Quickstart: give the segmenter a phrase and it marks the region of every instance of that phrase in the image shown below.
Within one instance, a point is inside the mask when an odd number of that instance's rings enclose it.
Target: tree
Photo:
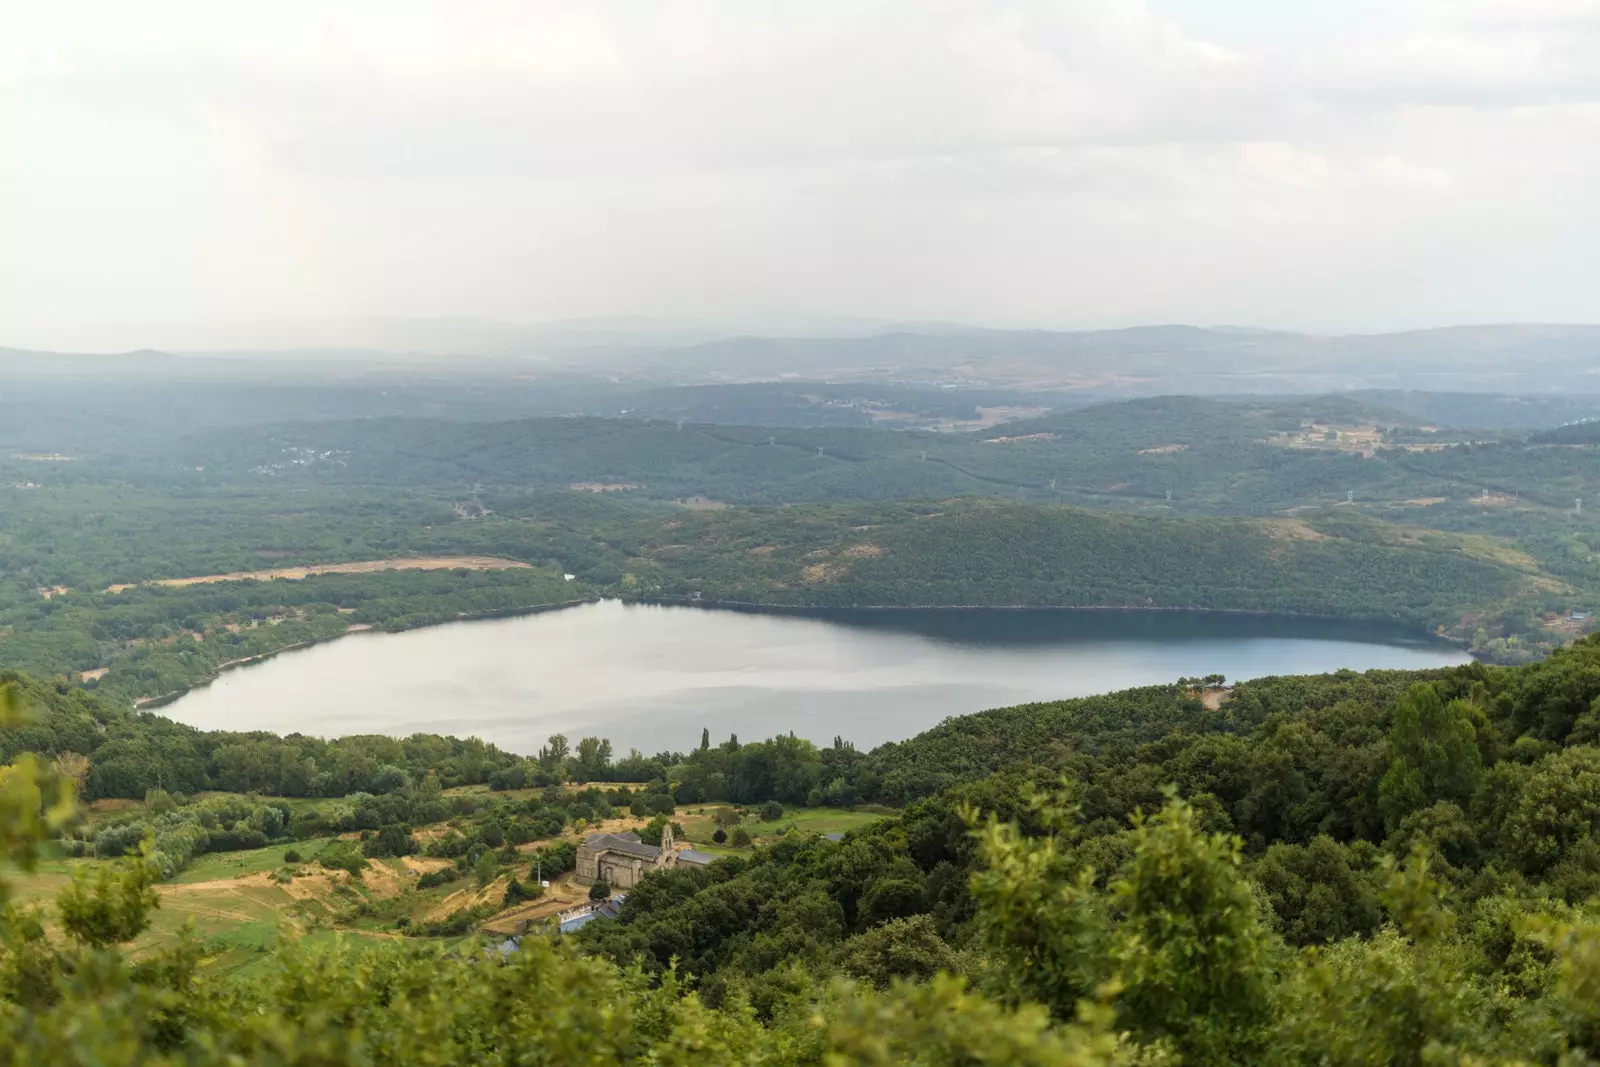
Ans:
[[[763,821],[770,822],[774,822],[782,818],[784,814],[784,808],[778,801],[768,801],[760,807],[760,816]]]
[[[1017,826],[991,818],[981,829],[979,851],[984,867],[972,880],[980,930],[996,957],[1008,961],[992,981],[1008,1000],[1041,1002],[1062,1022],[1078,1017],[1081,1004],[1100,996],[1114,980],[1117,1023],[1148,1041],[1169,1040],[1186,1065],[1254,1063],[1271,1019],[1269,937],[1260,922],[1248,884],[1240,875],[1237,839],[1201,831],[1191,807],[1171,797],[1155,817],[1139,820],[1129,836],[1133,854],[1107,901],[1095,890],[1093,871],[1079,866],[1073,854],[1077,808],[1064,796],[1034,800],[1034,814],[1053,832],[1042,838],[1025,837]]]
[[[541,747],[537,757],[537,761],[542,771],[554,782],[560,782],[566,773],[570,752],[567,738],[562,734],[550,735],[547,746]]]
[[[610,898],[612,890],[609,883],[603,880],[593,883],[589,890],[588,895],[591,900],[604,900]]]
[[[1367,935],[1376,929],[1382,918],[1377,885],[1349,849],[1325,835],[1319,835],[1308,846],[1280,843],[1272,844],[1250,872],[1253,880],[1261,887],[1276,914],[1285,939],[1292,945],[1327,944],[1352,934]]]
[[[892,919],[845,941],[837,952],[840,965],[845,972],[878,988],[886,988],[893,977],[925,982],[941,971],[955,973],[959,965],[956,953],[938,934],[931,918],[926,915]]]
[[[921,878],[900,875],[878,879],[870,885],[860,899],[859,918],[861,924],[871,926],[887,920],[916,915],[927,911],[927,894]]]
[[[730,843],[733,847],[740,848],[751,847],[752,840],[749,834],[743,826],[736,826],[730,836]]]
[[[699,752],[707,752],[710,748],[710,737],[708,728],[703,728],[701,741],[699,748]]]
[[[1379,803],[1389,830],[1397,828],[1407,815],[1442,799],[1466,808],[1484,768],[1473,718],[1477,709],[1462,699],[1444,704],[1433,685],[1421,684],[1412,687],[1395,703],[1388,744],[1389,766],[1379,784]]]
[[[363,855],[375,858],[400,857],[410,855],[416,852],[416,842],[403,826],[391,823],[381,828],[378,833],[363,844]]]
[[[675,837],[681,840],[683,836],[682,827],[673,823],[667,814],[662,813],[654,816],[643,828],[638,831],[641,839],[644,843],[657,846],[661,845],[664,830],[671,824]]]
[[[479,857],[474,866],[474,873],[479,887],[486,887],[497,877],[498,865],[495,855],[486,849]]]
[[[721,828],[717,828],[712,835],[712,841],[718,844],[722,844],[726,842],[728,838],[727,832]]]
[[[1600,748],[1581,746],[1542,759],[1532,769],[1503,824],[1501,834],[1504,846],[1525,872],[1537,875],[1556,865],[1581,843],[1592,839],[1600,829]]]
[[[1172,798],[1155,818],[1138,823],[1131,835],[1135,858],[1112,888],[1121,917],[1112,950],[1126,987],[1119,999],[1117,1015],[1149,1040],[1167,1035],[1188,1065],[1254,1062],[1271,1017],[1268,941],[1249,888],[1239,872],[1239,840],[1200,831],[1190,806]]]
[[[612,746],[610,740],[593,737],[584,737],[579,743],[576,756],[572,764],[572,780],[581,783],[606,779],[612,756]]]
[[[100,865],[92,877],[81,869],[58,895],[57,906],[63,929],[74,940],[90,948],[98,949],[133,940],[149,926],[149,913],[160,906],[160,901],[154,889],[155,869],[141,857],[113,865]]]

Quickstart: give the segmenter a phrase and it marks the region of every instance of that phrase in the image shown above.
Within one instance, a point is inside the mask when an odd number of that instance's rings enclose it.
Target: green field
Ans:
[[[780,819],[769,821],[754,820],[744,823],[745,829],[757,843],[782,836],[792,830],[816,834],[846,833],[869,825],[894,813],[834,807],[788,809]],[[684,827],[687,838],[697,849],[718,854],[736,854],[741,851],[725,844],[719,845],[711,839],[716,827],[711,815],[720,805],[702,805],[684,809],[674,820]]]
[[[188,867],[173,878],[169,884],[191,884],[238,877],[275,870],[285,866],[284,855],[291,848],[301,855],[303,862],[312,863],[333,838],[322,838],[253,850],[210,853],[195,858]]]

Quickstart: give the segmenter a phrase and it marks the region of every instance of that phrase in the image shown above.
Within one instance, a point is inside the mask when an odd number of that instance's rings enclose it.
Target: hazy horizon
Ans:
[[[1600,232],[1600,0],[1299,0],[1057,0],[691,4],[281,4],[263,7],[193,3],[29,5],[6,1],[0,64],[0,345],[63,351],[263,347],[263,336],[297,323],[456,318],[517,325],[599,318],[732,322],[825,318],[1066,330],[1191,322],[1348,335],[1476,323],[1600,323],[1600,298],[1591,281]]]
[[[1456,322],[1389,330],[1287,330],[1242,323],[1145,322],[1072,328],[1042,325],[878,320],[861,317],[798,314],[738,319],[674,319],[651,316],[603,316],[518,322],[465,316],[337,318],[262,322],[123,325],[104,327],[107,338],[129,335],[147,339],[138,345],[59,348],[20,344],[0,335],[0,350],[78,355],[124,355],[151,351],[181,356],[311,355],[461,357],[535,354],[541,349],[686,349],[726,340],[830,341],[881,337],[897,334],[1112,334],[1142,330],[1191,329],[1227,334],[1355,340],[1457,331],[1600,331],[1600,322]]]

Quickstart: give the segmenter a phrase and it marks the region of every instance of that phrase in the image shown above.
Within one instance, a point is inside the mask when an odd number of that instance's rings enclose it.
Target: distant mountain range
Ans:
[[[372,320],[307,325],[249,336],[279,343],[189,352],[181,363],[163,353],[140,351],[116,359],[0,349],[0,372],[105,372],[114,367],[207,376],[225,356],[238,374],[249,363],[260,373],[326,373],[342,366],[353,371],[379,364],[436,367],[440,360],[485,371],[508,360],[537,362],[541,369],[626,376],[671,384],[787,379],[898,382],[949,387],[986,386],[1048,391],[1071,390],[1107,397],[1168,393],[1322,392],[1364,388],[1525,393],[1600,392],[1600,326],[1515,324],[1449,327],[1396,333],[1329,336],[1236,327],[1161,325],[1090,331],[985,329],[946,323],[892,323],[858,319],[791,316],[761,320],[762,331],[737,332],[741,324],[649,319],[580,319],[523,326],[472,319]]]

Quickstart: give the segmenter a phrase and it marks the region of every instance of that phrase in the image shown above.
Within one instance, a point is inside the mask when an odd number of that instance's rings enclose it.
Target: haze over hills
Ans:
[[[799,379],[835,381],[906,381],[945,386],[993,386],[1119,396],[1177,393],[1320,392],[1360,388],[1439,389],[1510,392],[1600,392],[1600,326],[1543,324],[1476,325],[1380,334],[1316,335],[1248,328],[1159,325],[1087,331],[997,329],[943,324],[899,324],[859,319],[794,316],[764,320],[748,331],[739,324],[625,318],[569,320],[523,326],[470,319],[366,320],[241,334],[253,341],[186,352],[191,357],[222,357],[263,374],[363,372],[380,365],[426,370],[446,361],[453,368],[495,372],[531,362],[540,369],[624,376],[671,384]],[[145,349],[116,358],[0,349],[0,375],[163,370],[183,378],[218,373],[216,358],[177,361]]]

